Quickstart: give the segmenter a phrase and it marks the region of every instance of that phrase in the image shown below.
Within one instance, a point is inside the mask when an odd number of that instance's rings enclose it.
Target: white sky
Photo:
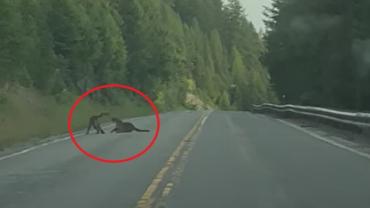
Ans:
[[[248,19],[254,24],[258,32],[260,29],[264,30],[265,26],[263,22],[264,17],[263,14],[264,9],[263,6],[270,6],[271,4],[271,0],[240,0],[240,1],[243,5],[247,14]]]

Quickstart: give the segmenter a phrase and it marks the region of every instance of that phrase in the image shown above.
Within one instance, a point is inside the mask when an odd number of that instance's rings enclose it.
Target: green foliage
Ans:
[[[70,97],[81,93],[94,86],[106,83],[128,83],[145,92],[163,109],[169,110],[185,104],[187,93],[197,94],[193,97],[200,97],[209,105],[219,104],[223,109],[232,105],[236,108],[246,108],[252,104],[268,101],[273,93],[265,70],[259,60],[265,49],[255,30],[246,17],[238,0],[231,0],[225,4],[220,0],[96,0],[92,1],[78,0],[2,0],[0,4],[0,74],[0,86],[10,83],[15,83],[39,90],[46,95],[53,95],[61,103],[66,103]],[[112,92],[98,92],[90,98],[103,103],[118,103],[125,99]],[[238,85],[233,96],[229,95],[232,84]]]
[[[8,100],[6,96],[7,95],[5,95],[1,93],[0,94],[0,105],[6,104]]]
[[[4,147],[23,142],[36,142],[40,139],[53,135],[64,134],[66,130],[66,116],[72,103],[77,97],[73,96],[63,104],[56,102],[53,96],[49,96],[41,95],[38,91],[31,89],[27,89],[19,87],[16,91],[9,93],[0,93],[0,130],[3,134],[0,138],[0,146]],[[131,100],[127,100],[123,103],[119,105],[114,105],[106,106],[98,103],[94,103],[84,100],[78,107],[73,116],[73,129],[78,130],[86,128],[89,117],[100,112],[107,111],[120,118],[130,118],[140,116],[148,115],[151,109],[146,105]],[[6,102],[1,105],[1,98],[6,98]],[[121,109],[130,109],[128,112]]]
[[[196,18],[199,23],[200,27],[204,31],[208,32],[218,28],[222,27],[223,19],[223,6],[222,0],[174,0],[174,5],[175,9],[180,15],[182,19],[186,24],[191,24]]]
[[[266,14],[269,18],[266,40],[268,51],[265,58],[265,62],[270,72],[279,97],[286,95],[286,102],[302,104],[314,105],[363,110],[369,110],[370,94],[369,90],[370,66],[368,59],[370,30],[369,23],[369,13],[370,5],[369,1],[303,0],[299,1],[275,0],[272,8],[267,9]]]
[[[220,106],[220,108],[224,109],[228,109],[230,105],[230,99],[228,94],[225,90],[220,96],[218,99],[216,104],[219,106]]]
[[[1,72],[0,80],[0,84],[3,84],[8,81],[12,81],[17,79],[17,75],[19,75],[20,71],[23,67],[22,61],[22,45],[24,36],[22,34],[22,20],[21,15],[17,11],[18,4],[14,1],[9,0],[5,0],[0,2],[0,62],[0,74]]]

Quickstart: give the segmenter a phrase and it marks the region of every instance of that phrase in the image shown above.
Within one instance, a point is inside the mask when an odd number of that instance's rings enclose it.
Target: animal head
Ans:
[[[104,113],[99,113],[101,114],[97,116],[101,117],[104,116],[108,116],[109,114],[109,112],[102,112]]]

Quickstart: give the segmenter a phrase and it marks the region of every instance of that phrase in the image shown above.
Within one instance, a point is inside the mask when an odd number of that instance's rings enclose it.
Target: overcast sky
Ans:
[[[254,24],[257,30],[258,31],[265,28],[263,21],[263,10],[264,10],[263,6],[270,6],[271,4],[271,0],[240,0],[244,6],[247,14],[248,19]]]

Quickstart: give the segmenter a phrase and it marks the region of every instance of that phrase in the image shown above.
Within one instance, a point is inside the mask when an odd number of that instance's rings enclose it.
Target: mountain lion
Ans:
[[[101,127],[99,122],[98,120],[102,117],[110,114],[108,113],[101,113],[101,114],[90,117],[89,122],[88,128],[86,134],[87,136],[89,133],[91,128],[94,128],[97,132],[97,134],[105,134],[105,133]]]
[[[126,133],[135,131],[140,132],[150,132],[150,130],[144,130],[136,128],[133,124],[128,122],[124,122],[117,118],[112,118],[112,121],[116,123],[116,127],[110,132],[113,133],[113,132],[120,133]]]

